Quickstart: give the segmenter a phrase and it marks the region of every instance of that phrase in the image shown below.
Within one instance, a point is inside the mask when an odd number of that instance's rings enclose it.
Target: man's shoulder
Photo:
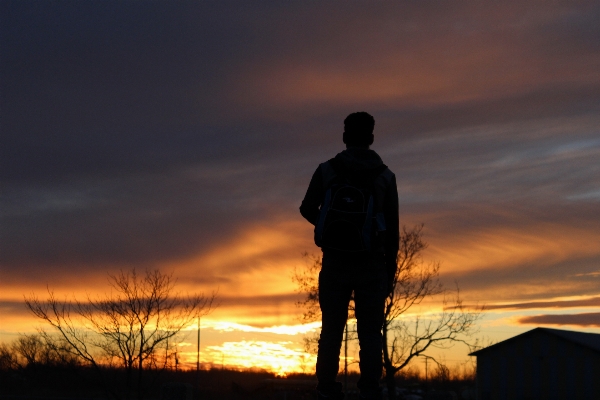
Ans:
[[[395,179],[395,175],[393,171],[388,167],[386,165],[386,167],[382,173],[382,174],[386,179],[387,180]]]

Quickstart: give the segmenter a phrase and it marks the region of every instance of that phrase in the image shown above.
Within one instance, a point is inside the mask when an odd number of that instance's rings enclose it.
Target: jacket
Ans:
[[[384,172],[379,175],[375,182],[375,200],[381,203],[381,210],[384,215],[386,230],[384,249],[384,256],[388,278],[392,280],[397,268],[396,261],[399,245],[399,228],[398,197],[395,174],[386,168]],[[329,161],[319,165],[312,177],[307,191],[300,207],[300,214],[315,226],[318,220],[325,193],[336,174]],[[381,170],[383,162],[379,155],[374,151],[369,149],[351,147],[336,155],[335,163],[343,167],[346,174],[358,180],[367,179],[372,176],[374,171]]]

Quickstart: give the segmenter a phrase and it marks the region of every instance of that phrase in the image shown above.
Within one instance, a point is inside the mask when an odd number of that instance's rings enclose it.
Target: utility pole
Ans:
[[[199,389],[200,383],[200,372],[199,374],[200,368],[200,342],[201,322],[201,318],[199,315],[198,320],[197,341],[197,365],[196,382]]]
[[[425,385],[426,391],[425,391],[427,394],[428,384],[428,358],[425,358],[426,368],[426,376]]]
[[[345,395],[348,396],[348,320],[346,321],[345,330],[345,335],[344,354],[345,366],[344,370],[345,382],[344,387]]]
[[[165,359],[165,364],[166,368],[170,368],[169,363],[170,356],[169,353],[169,340],[167,337],[166,342]]]

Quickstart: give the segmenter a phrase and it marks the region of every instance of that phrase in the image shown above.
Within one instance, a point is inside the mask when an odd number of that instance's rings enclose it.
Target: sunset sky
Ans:
[[[426,261],[441,261],[441,279],[451,289],[457,281],[466,304],[488,305],[479,336],[496,342],[538,326],[600,333],[600,4],[596,1],[418,1],[376,2],[252,1],[145,2],[135,1],[1,1],[0,6],[0,235],[0,342],[42,326],[23,306],[23,295],[44,295],[47,286],[61,296],[99,295],[107,290],[107,274],[120,270],[155,268],[175,274],[181,291],[210,293],[218,289],[219,307],[201,320],[203,361],[284,371],[313,368],[314,360],[302,352],[302,335],[315,326],[301,326],[292,270],[305,264],[302,253],[320,253],[312,240],[312,228],[297,210],[316,166],[342,150],[343,119],[351,112],[367,111],[376,118],[374,149],[397,175],[401,225],[425,224]],[[182,348],[195,358],[195,329]],[[468,359],[464,347],[447,356],[448,362]]]

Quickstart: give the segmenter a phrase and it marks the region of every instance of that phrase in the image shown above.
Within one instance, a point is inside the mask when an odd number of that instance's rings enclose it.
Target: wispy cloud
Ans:
[[[579,314],[553,314],[530,316],[519,318],[518,322],[522,324],[545,325],[568,325],[578,327],[600,327],[600,313],[581,313]]]
[[[309,332],[312,332],[321,327],[321,321],[307,324],[291,325],[285,325],[266,327],[262,328],[248,325],[239,324],[234,322],[224,321],[213,321],[208,323],[207,327],[210,327],[218,331],[233,332],[233,331],[246,332],[271,333],[282,335],[290,335],[305,334]]]
[[[539,301],[520,303],[494,304],[488,304],[485,306],[486,310],[500,310],[523,309],[560,308],[558,309],[567,308],[600,307],[600,297],[593,297],[591,298],[572,300]]]

